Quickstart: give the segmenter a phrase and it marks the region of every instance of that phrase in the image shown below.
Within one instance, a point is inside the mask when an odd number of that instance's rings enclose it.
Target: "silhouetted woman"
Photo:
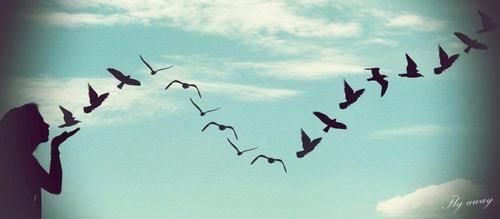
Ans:
[[[0,213],[0,218],[11,218],[15,219],[20,218],[41,218],[41,188],[53,194],[61,194],[62,174],[61,164],[59,156],[59,145],[79,130],[78,128],[70,132],[64,132],[60,135],[54,138],[51,143],[51,154],[50,169],[49,174],[44,170],[33,155],[33,153],[39,144],[48,141],[49,131],[49,125],[45,123],[39,112],[36,104],[31,103],[9,110],[0,121]]]

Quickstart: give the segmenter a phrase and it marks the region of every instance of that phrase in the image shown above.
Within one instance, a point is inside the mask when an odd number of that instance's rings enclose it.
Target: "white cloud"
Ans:
[[[381,130],[376,131],[370,134],[370,138],[382,139],[391,138],[399,136],[408,137],[430,137],[441,134],[449,132],[451,129],[434,125],[415,125],[413,126],[408,126],[391,129]]]
[[[442,218],[446,215],[454,215],[458,217],[453,208],[448,208],[450,200],[453,196],[458,196],[465,200],[481,198],[486,198],[484,189],[468,180],[464,179],[456,179],[442,184],[425,186],[405,195],[397,196],[384,201],[379,202],[376,207],[377,211],[387,216],[402,218],[427,218],[431,217]],[[462,205],[460,211],[465,211],[466,207]]]
[[[361,44],[366,45],[381,45],[394,47],[399,45],[399,43],[397,41],[385,39],[379,38],[372,38],[367,40],[361,41]]]
[[[443,22],[424,17],[418,15],[410,14],[402,14],[404,15],[399,15],[388,18],[386,22],[386,25],[390,27],[405,28],[409,28],[424,31],[434,31],[438,30],[444,26]]]
[[[224,0],[212,1],[199,0],[195,1],[162,1],[158,0],[142,1],[113,1],[95,0],[93,1],[57,1],[64,6],[83,9],[99,7],[115,9],[104,12],[94,12],[94,14],[73,12],[64,13],[60,11],[42,14],[37,17],[55,24],[70,26],[87,25],[91,24],[98,25],[112,25],[122,23],[147,23],[158,22],[164,25],[171,26],[191,31],[230,36],[239,35],[251,36],[264,35],[272,35],[278,33],[284,33],[302,37],[348,37],[358,35],[361,30],[358,24],[354,22],[346,22],[334,21],[318,18],[310,18],[299,15],[291,6],[284,1],[246,1],[242,0],[228,1]]]

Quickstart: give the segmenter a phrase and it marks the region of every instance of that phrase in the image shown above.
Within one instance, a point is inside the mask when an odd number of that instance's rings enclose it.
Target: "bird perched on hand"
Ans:
[[[344,92],[346,101],[339,104],[340,109],[345,109],[352,104],[357,101],[360,96],[364,93],[365,89],[361,89],[356,91],[354,91],[346,81],[345,79],[344,81]]]
[[[100,95],[98,95],[96,91],[88,84],[88,93],[90,105],[83,108],[83,109],[85,113],[89,113],[96,108],[100,106],[103,102],[109,95],[109,93],[105,93]]]
[[[237,152],[237,156],[241,156],[243,153],[257,149],[257,147],[252,148],[241,151],[228,139],[230,138],[226,138],[227,140],[230,144]]]
[[[157,72],[169,69],[173,67],[173,65],[172,65],[168,67],[162,68],[155,70],[145,61],[141,55],[140,54],[140,58],[142,61],[150,70],[151,75],[155,75]]]
[[[205,111],[202,111],[200,107],[191,99],[193,98],[190,98],[191,103],[197,108],[200,113],[200,116],[204,116],[207,113],[215,111],[221,109],[221,107],[220,107],[213,109]]]
[[[332,119],[330,118],[326,115],[320,112],[313,112],[314,115],[322,122],[327,126],[322,130],[327,133],[328,132],[330,128],[339,129],[347,129],[347,126],[344,124],[336,121],[336,119]]]
[[[168,84],[165,89],[166,90],[174,83],[178,83],[182,85],[182,88],[187,89],[190,87],[194,87],[196,89],[199,96],[201,99],[201,94],[197,86],[194,84],[185,83],[178,80],[174,80]]]
[[[140,81],[137,80],[130,77],[132,76],[128,75],[126,76],[121,72],[113,68],[108,68],[107,70],[118,80],[121,82],[116,86],[120,89],[122,89],[122,88],[125,84],[135,86],[139,86],[141,85]]]
[[[269,164],[271,164],[275,162],[276,161],[280,162],[282,165],[284,169],[285,173],[287,173],[287,170],[284,163],[281,159],[278,159],[266,156],[261,154],[261,155],[258,156],[254,158],[255,159],[251,162],[251,166],[257,159],[262,158],[266,158]]]
[[[207,125],[206,124],[202,130],[202,132],[208,127],[211,125],[215,125],[218,126],[218,127],[220,131],[224,131],[227,127],[227,129],[231,129],[233,132],[236,139],[238,140],[238,137],[233,127],[231,126],[224,125],[220,124],[217,123],[212,121],[213,122],[209,122]]]
[[[481,33],[488,32],[492,31],[497,28],[500,27],[500,25],[496,24],[491,17],[484,13],[479,10],[477,11],[481,18],[482,24],[482,29],[477,31],[477,33]]]
[[[387,76],[380,73],[379,70],[381,68],[377,68],[365,68],[365,70],[371,70],[372,76],[373,77],[368,78],[367,81],[375,81],[380,84],[381,88],[381,97],[384,96],[385,93],[388,87],[388,81],[385,79]]]
[[[449,55],[444,51],[440,45],[439,46],[439,53],[440,65],[442,66],[434,68],[434,73],[436,74],[440,74],[447,69],[451,67],[454,62],[458,59],[459,55],[460,54],[455,54],[451,56],[447,56]]]
[[[464,50],[465,53],[468,53],[472,48],[480,50],[485,50],[489,48],[487,46],[483,44],[478,42],[479,41],[474,39],[474,40],[470,38],[466,35],[462,33],[458,32],[455,32],[454,35],[458,38],[467,46]]]
[[[75,125],[81,121],[75,119],[75,118],[72,113],[63,107],[61,106],[59,106],[59,107],[63,114],[63,118],[65,123],[61,125],[57,126],[60,128],[69,127]]]
[[[406,73],[399,74],[399,76],[403,77],[414,78],[422,77],[424,76],[419,73],[418,74],[419,70],[417,68],[417,64],[411,58],[408,54],[405,54],[407,62]]]
[[[305,156],[305,155],[309,153],[321,142],[322,138],[317,138],[311,141],[311,140],[307,134],[305,133],[303,129],[301,129],[301,138],[303,150],[301,151],[296,152],[296,154],[297,158],[301,158]]]

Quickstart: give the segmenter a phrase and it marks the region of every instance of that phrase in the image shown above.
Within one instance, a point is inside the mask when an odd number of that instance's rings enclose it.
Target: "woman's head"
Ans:
[[[21,150],[32,153],[40,143],[48,141],[49,131],[49,126],[43,119],[43,118],[39,112],[37,104],[29,103],[9,110],[4,116],[0,122],[0,131],[3,139],[7,139],[16,140],[10,144],[16,144],[15,147],[25,147]]]

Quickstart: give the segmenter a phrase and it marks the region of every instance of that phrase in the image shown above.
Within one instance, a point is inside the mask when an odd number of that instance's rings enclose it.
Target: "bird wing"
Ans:
[[[203,127],[202,132],[209,126],[212,125],[218,125],[218,126],[220,125],[216,123],[212,121],[213,122],[210,122],[204,126],[204,129]]]
[[[472,40],[467,36],[464,34],[459,32],[455,32],[454,35],[461,40],[464,44],[468,45],[470,44]]]
[[[450,66],[452,64],[458,59],[459,55],[460,54],[455,54],[450,57],[449,58]]]
[[[152,71],[154,71],[150,65],[145,61],[141,55],[140,54],[140,58],[145,65]]]
[[[109,95],[109,93],[105,93],[100,95],[99,94],[98,101],[100,103],[101,103],[105,100],[106,100]]]
[[[59,106],[60,110],[62,111],[64,120],[65,122],[73,120],[74,118],[71,112],[64,108],[65,107]]]
[[[219,107],[217,108],[205,111],[205,113],[207,113],[215,111],[220,109],[223,107]]]
[[[377,77],[381,75],[380,74],[379,69],[381,69],[377,67],[375,68],[365,68],[365,70],[370,70],[371,72],[373,77]]]
[[[234,134],[236,139],[238,140],[238,137],[235,130],[232,126],[227,126],[225,127],[232,130]]]
[[[417,66],[416,64],[411,58],[408,54],[405,54],[407,61],[407,68],[406,66],[407,73],[414,71],[416,71]]]
[[[113,68],[108,68],[107,70],[117,79],[120,81],[122,81],[126,80],[126,79],[125,75],[121,72]]]
[[[388,87],[388,81],[384,79],[380,79],[382,80],[377,80],[377,81],[381,86],[382,87],[381,90],[381,95],[382,97],[385,93]]]
[[[331,121],[331,119],[326,115],[320,112],[316,112],[318,111],[312,113],[314,114],[314,115],[325,124],[327,124],[328,125]]]
[[[203,112],[200,108],[192,99],[193,98],[189,98],[191,102],[200,112],[200,113],[204,113]]]
[[[191,86],[195,88],[196,89],[199,96],[201,99],[201,94],[198,88],[195,84],[188,84],[188,86]]]
[[[347,126],[343,123],[339,122],[335,122],[333,125],[334,128],[339,129],[347,129]]]
[[[275,159],[275,161],[277,161],[281,163],[283,167],[285,172],[287,173],[287,171],[286,167],[284,163],[281,159]]]
[[[477,42],[473,42],[473,44],[469,46],[473,47],[471,48],[480,49],[487,49],[488,47],[484,44]]]
[[[352,95],[354,91],[353,90],[350,86],[346,81],[345,79],[344,82],[344,89],[346,100],[348,97],[348,96]]]
[[[494,26],[495,26],[495,24],[491,17],[484,13],[479,10],[478,11],[479,15],[480,15],[483,27],[484,28],[488,28]]]
[[[358,98],[364,93],[365,89],[359,89],[361,90],[357,90],[354,94],[354,95],[356,98],[357,99]]]
[[[311,141],[311,140],[307,134],[305,133],[303,129],[301,129],[301,137],[302,145],[303,149],[307,149],[305,148],[308,147],[310,145]]]
[[[253,148],[252,148],[241,151],[241,153],[243,153],[257,149],[259,147],[255,147]]]
[[[449,58],[447,53],[443,50],[441,46],[439,46],[439,57],[441,66],[442,66],[446,65],[444,64],[448,62]]]
[[[94,89],[92,88],[90,84],[88,84],[88,94],[91,105],[94,105],[92,104],[96,102],[94,101],[97,101],[98,97],[98,95]]]
[[[175,65],[171,65],[171,66],[163,68],[158,69],[157,72],[160,71],[169,69],[173,67]]]
[[[137,80],[132,78],[129,78],[125,80],[125,83],[129,85],[141,86],[139,85],[141,85],[140,81]]]
[[[166,86],[165,90],[166,90],[174,83],[178,83],[182,84],[183,83],[178,80],[174,80],[172,81]]]
[[[231,142],[229,138],[226,138],[227,140],[234,149],[238,152],[243,153],[241,152],[240,152],[238,148]]]
[[[263,157],[264,158],[268,159],[270,158],[266,156],[261,154],[262,155],[259,155],[252,160],[251,165],[259,158]]]
[[[317,138],[313,140],[312,140],[309,146],[312,148],[316,147],[321,141],[323,139],[320,137],[321,138]]]

